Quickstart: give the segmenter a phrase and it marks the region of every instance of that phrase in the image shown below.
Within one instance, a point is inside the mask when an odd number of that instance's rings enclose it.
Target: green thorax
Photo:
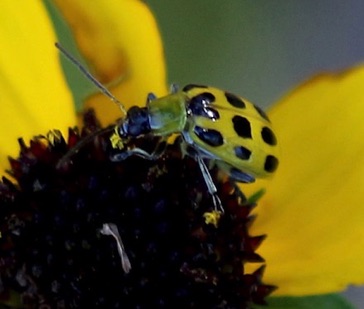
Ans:
[[[186,104],[188,99],[185,93],[181,92],[178,92],[164,97],[158,98],[149,102],[148,107],[149,117],[151,129],[153,134],[161,136],[169,135],[175,133],[182,132],[186,124],[187,116]]]

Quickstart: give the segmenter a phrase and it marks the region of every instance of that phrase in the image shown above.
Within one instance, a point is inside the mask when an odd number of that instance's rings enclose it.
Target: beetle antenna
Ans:
[[[73,64],[78,68],[85,77],[89,80],[105,95],[111,99],[120,109],[124,115],[128,114],[124,106],[108,89],[104,86],[75,58],[65,49],[59,44],[61,43],[56,42],[55,45],[58,50]]]

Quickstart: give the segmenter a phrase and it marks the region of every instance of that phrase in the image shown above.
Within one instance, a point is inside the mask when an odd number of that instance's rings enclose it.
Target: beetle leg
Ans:
[[[208,191],[212,197],[214,206],[216,211],[220,211],[224,214],[224,210],[220,199],[217,193],[217,189],[213,181],[210,173],[205,163],[202,158],[202,157],[197,154],[196,155],[195,157],[197,161],[203,177],[207,187]]]
[[[126,150],[115,154],[111,156],[111,160],[115,162],[123,161],[124,160],[131,156],[138,156],[144,159],[149,160],[155,160],[159,159],[164,152],[167,144],[166,145],[166,140],[167,140],[169,136],[167,137],[162,137],[160,138],[152,152],[149,152],[143,149],[139,148],[135,148]]]
[[[224,213],[224,210],[220,199],[217,193],[217,189],[212,179],[210,172],[203,159],[199,152],[191,145],[186,142],[181,138],[179,140],[181,151],[183,156],[187,155],[195,159],[198,164],[200,169],[209,193],[211,195],[213,202],[215,210]]]
[[[170,86],[170,93],[173,94],[177,93],[179,90],[179,85],[174,83],[173,82]]]
[[[149,103],[154,100],[157,99],[156,95],[153,93],[148,93],[146,102],[148,106],[148,102]]]
[[[219,169],[225,172],[229,177],[232,181],[234,181],[242,183],[251,183],[255,181],[255,179],[253,176],[235,168],[229,164],[228,164],[223,161],[219,160],[215,160],[215,163]]]

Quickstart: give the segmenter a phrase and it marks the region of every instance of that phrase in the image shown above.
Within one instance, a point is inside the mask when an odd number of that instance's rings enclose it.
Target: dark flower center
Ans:
[[[5,177],[0,184],[0,274],[1,278],[0,292],[4,301],[11,291],[19,294],[25,307],[80,308],[246,308],[252,303],[265,304],[264,298],[273,291],[274,287],[262,283],[263,266],[251,275],[244,272],[244,262],[264,262],[255,251],[265,236],[251,237],[246,229],[252,220],[250,212],[254,205],[248,203],[237,187],[219,175],[217,169],[211,172],[225,211],[216,226],[206,223],[204,214],[213,210],[213,203],[195,161],[187,157],[183,158],[177,144],[168,145],[164,154],[157,160],[145,160],[134,155],[120,162],[112,162],[110,158],[114,151],[109,144],[110,133],[106,130],[90,139],[63,163],[58,163],[74,146],[99,127],[93,113],[85,114],[85,126],[81,135],[70,129],[68,142],[56,131],[47,136],[34,138],[28,148],[20,139],[21,151],[18,159],[10,159],[12,176],[16,181],[16,185]],[[130,142],[132,147],[153,148],[156,142],[154,137],[144,137]]]

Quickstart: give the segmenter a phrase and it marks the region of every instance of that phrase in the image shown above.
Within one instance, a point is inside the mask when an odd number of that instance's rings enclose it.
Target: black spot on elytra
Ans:
[[[277,140],[275,135],[271,129],[267,127],[263,127],[261,134],[263,141],[270,145],[275,145],[277,144]]]
[[[249,121],[247,118],[237,115],[232,118],[233,126],[235,131],[240,137],[247,138],[252,138],[251,131],[251,126]]]
[[[191,110],[192,115],[196,116],[200,116],[205,117],[212,120],[216,120],[220,118],[220,116],[217,110],[213,109],[214,108],[205,107],[195,104],[190,104],[189,106],[190,112]]]
[[[270,122],[270,120],[265,112],[259,107],[255,105],[253,105],[256,110],[260,115],[260,116],[269,122]]]
[[[191,98],[191,102],[199,103],[200,104],[207,105],[213,103],[216,99],[214,95],[212,93],[208,92],[204,92]]]
[[[250,158],[251,152],[250,150],[242,146],[237,146],[234,148],[235,154],[238,158],[239,158],[243,160],[248,160]]]
[[[219,112],[215,109],[210,107],[208,107],[204,110],[206,111],[206,116],[204,117],[207,117],[212,120],[216,120],[220,118]]]
[[[195,84],[189,84],[185,86],[182,90],[183,92],[187,92],[192,89],[197,88],[208,88],[208,86]]]
[[[216,98],[215,97],[212,93],[208,92],[204,92],[191,98],[189,104],[189,108],[191,109],[196,108],[196,110],[199,109],[201,109],[205,107],[214,102]]]
[[[192,97],[188,106],[189,109],[194,116],[200,116],[208,118],[214,120],[216,120],[220,118],[219,112],[215,109],[207,106],[215,101],[215,97],[212,93],[206,92],[203,93]]]
[[[268,155],[266,158],[264,166],[265,171],[272,173],[273,172],[277,169],[279,162],[277,158],[271,155]]]
[[[199,126],[195,126],[194,131],[194,132],[199,139],[205,143],[209,145],[214,147],[221,146],[223,143],[223,138],[222,134],[218,131],[213,129],[206,129]]]
[[[233,106],[237,108],[246,108],[246,106],[243,100],[239,97],[235,95],[228,92],[225,92],[225,96],[228,102]]]

